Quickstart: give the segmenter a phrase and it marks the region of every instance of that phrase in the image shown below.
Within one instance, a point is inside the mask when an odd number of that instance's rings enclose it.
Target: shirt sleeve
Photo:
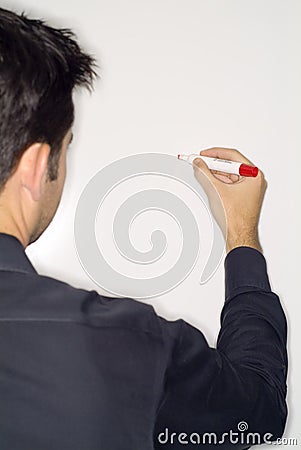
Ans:
[[[265,259],[261,253],[251,247],[240,247],[230,251],[225,260],[225,302],[221,315],[221,325],[216,348],[210,348],[203,334],[198,330],[182,320],[170,322],[160,318],[161,329],[165,340],[172,342],[168,366],[166,370],[164,391],[157,415],[157,420],[154,435],[155,449],[171,449],[196,448],[198,444],[205,448],[219,447],[243,449],[259,443],[269,443],[282,435],[287,417],[286,393],[287,360],[286,343],[287,327],[284,313],[277,295],[272,292],[267,273]]]

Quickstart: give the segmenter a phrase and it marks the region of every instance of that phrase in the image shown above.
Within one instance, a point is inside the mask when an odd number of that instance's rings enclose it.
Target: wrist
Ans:
[[[254,248],[262,253],[262,248],[259,240],[258,233],[258,230],[243,230],[240,232],[233,233],[228,231],[226,241],[226,252],[228,253],[235,248],[243,246],[248,247]]]

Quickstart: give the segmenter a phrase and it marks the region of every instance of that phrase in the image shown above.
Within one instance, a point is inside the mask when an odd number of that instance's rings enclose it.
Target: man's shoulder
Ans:
[[[113,297],[101,294],[94,290],[89,290],[76,287],[64,281],[48,276],[37,274],[20,274],[14,273],[9,283],[9,277],[6,277],[6,291],[9,290],[10,302],[11,307],[15,306],[19,310],[20,314],[30,314],[37,318],[64,321],[72,321],[76,323],[84,323],[93,326],[108,326],[137,328],[137,329],[160,334],[161,332],[157,314],[152,306],[129,297]]]

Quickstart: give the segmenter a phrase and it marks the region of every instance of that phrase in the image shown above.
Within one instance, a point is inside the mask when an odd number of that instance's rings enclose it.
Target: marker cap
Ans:
[[[241,176],[252,177],[256,177],[258,174],[258,168],[254,166],[252,166],[245,164],[241,164],[239,168],[239,173]]]

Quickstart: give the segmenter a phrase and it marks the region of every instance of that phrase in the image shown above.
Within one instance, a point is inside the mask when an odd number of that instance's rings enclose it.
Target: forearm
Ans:
[[[246,323],[246,316],[249,318],[256,317],[264,329],[275,331],[275,335],[271,336],[269,342],[281,343],[283,352],[286,352],[286,319],[278,297],[271,290],[264,257],[253,248],[247,246],[233,249],[227,256],[225,262],[225,304],[222,312],[221,321],[221,329],[218,341],[219,345],[233,345],[233,339],[229,336],[244,329],[248,330]],[[243,345],[243,341],[239,341],[237,345]],[[260,340],[262,336],[253,336]],[[229,339],[224,339],[228,335]]]
[[[263,379],[267,387],[267,391],[271,391],[276,405],[284,420],[286,412],[285,398],[286,392],[287,359],[286,344],[287,325],[284,313],[277,295],[272,292],[269,283],[264,257],[255,250],[250,248],[236,248],[228,254],[225,263],[226,289],[226,302],[222,312],[221,327],[218,339],[217,347],[235,367],[257,374],[259,381]]]

